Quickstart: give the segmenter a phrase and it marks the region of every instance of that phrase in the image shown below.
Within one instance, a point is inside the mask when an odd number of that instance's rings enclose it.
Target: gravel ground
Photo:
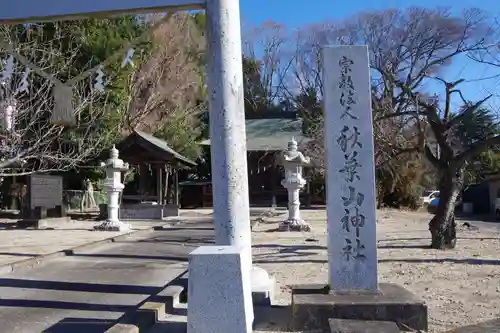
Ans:
[[[455,250],[442,251],[425,248],[430,242],[427,224],[431,217],[428,213],[382,210],[377,213],[378,220],[377,227],[379,267],[379,281],[396,283],[405,287],[427,302],[429,310],[429,332],[442,332],[457,327],[476,323],[500,316],[500,229],[493,223],[478,223],[480,229],[474,230],[461,226],[465,220],[459,222],[458,243]],[[272,232],[283,217],[268,217],[254,228],[253,238],[254,250],[254,262],[276,276],[277,286],[276,303],[285,305],[290,304],[291,297],[288,285],[300,283],[323,283],[327,281],[326,230],[326,215],[324,210],[302,211],[303,217],[310,223],[313,229],[312,233]],[[259,325],[257,332],[278,332],[283,330],[280,324]],[[316,238],[318,242],[307,242],[306,238]]]

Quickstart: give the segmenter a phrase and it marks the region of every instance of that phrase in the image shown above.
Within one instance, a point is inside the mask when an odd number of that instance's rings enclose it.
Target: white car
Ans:
[[[425,191],[423,195],[420,199],[424,205],[426,205],[430,204],[433,199],[439,198],[439,196],[440,192],[437,190],[432,190],[428,191]]]

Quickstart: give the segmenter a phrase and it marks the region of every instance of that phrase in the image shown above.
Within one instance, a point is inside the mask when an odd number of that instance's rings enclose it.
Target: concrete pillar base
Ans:
[[[270,306],[274,298],[275,282],[275,278],[267,273],[267,271],[262,268],[256,266],[252,266],[251,279],[251,285],[253,304],[256,305],[261,305]]]
[[[98,225],[94,226],[94,230],[99,231],[117,231],[119,232],[132,230],[130,224],[126,224],[120,221],[106,221]]]
[[[309,232],[312,230],[310,225],[303,220],[301,219],[290,219],[290,218],[280,223],[278,227],[279,231],[294,231],[305,232]]]

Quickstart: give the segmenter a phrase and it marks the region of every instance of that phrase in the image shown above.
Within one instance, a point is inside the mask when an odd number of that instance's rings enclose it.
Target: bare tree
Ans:
[[[2,77],[0,79],[0,117],[2,121],[0,128],[0,176],[25,175],[37,172],[64,171],[86,162],[100,152],[121,126],[120,122],[107,122],[111,111],[106,104],[107,92],[94,89],[96,76],[92,75],[80,81],[72,83],[70,87],[63,89],[69,94],[64,96],[65,104],[74,115],[77,124],[70,127],[54,124],[51,117],[61,95],[53,92],[62,86],[61,77],[70,79],[80,73],[74,73],[74,64],[81,52],[77,43],[69,43],[67,48],[60,47],[64,42],[73,38],[70,32],[54,24],[55,38],[48,41],[41,37],[43,26],[11,27],[1,27],[0,32],[0,53]],[[106,81],[112,82],[111,74]]]
[[[205,41],[203,37],[190,16],[186,14],[176,14],[153,30],[152,37],[153,49],[146,59],[136,71],[130,81],[131,91],[127,124],[129,129],[140,129],[150,132],[155,132],[170,119],[187,118],[195,120],[203,108],[200,103],[203,97],[204,86],[199,64],[201,55],[205,49]]]
[[[286,99],[283,90],[283,86],[287,71],[289,70],[291,63],[284,53],[287,45],[290,41],[290,36],[285,26],[281,24],[271,21],[267,21],[256,27],[254,27],[245,32],[245,36],[243,48],[244,58],[244,77],[246,89],[245,93],[246,105],[250,110],[270,111],[279,108],[280,102]]]
[[[444,86],[444,103],[440,105],[436,99],[420,98],[416,95],[421,112],[429,125],[439,149],[433,151],[428,143],[424,145],[423,150],[425,156],[437,172],[438,186],[440,193],[440,198],[436,213],[429,224],[432,240],[431,247],[436,248],[454,248],[456,244],[455,204],[460,191],[464,188],[465,172],[467,167],[475,157],[492,147],[500,144],[500,138],[498,134],[498,124],[491,111],[483,106],[490,96],[476,102],[465,100],[459,86],[464,80],[450,82],[440,79]],[[451,101],[456,95],[463,103],[460,108],[454,108]]]
[[[321,47],[328,44],[365,44],[369,46],[372,75],[372,99],[375,124],[374,128],[376,143],[376,161],[379,166],[389,162],[395,157],[406,153],[426,152],[425,156],[436,169],[438,173],[441,198],[437,213],[429,225],[434,249],[454,247],[456,242],[454,215],[453,211],[457,195],[461,188],[463,166],[477,153],[497,142],[496,138],[487,137],[466,147],[455,146],[456,137],[453,126],[478,109],[486,99],[469,105],[455,118],[451,95],[460,95],[457,86],[462,81],[450,82],[443,79],[446,75],[446,70],[458,56],[464,56],[490,48],[492,44],[489,39],[494,35],[488,19],[481,11],[474,9],[464,11],[461,16],[454,16],[448,9],[433,9],[411,8],[407,10],[390,10],[362,13],[344,21],[313,25],[299,32],[297,53],[289,82],[299,82],[301,90],[314,89],[318,92],[322,88],[320,54]],[[443,81],[445,88],[444,95],[429,94],[429,82],[437,80]],[[321,149],[321,133],[317,133],[316,150]],[[441,155],[436,156],[432,148],[437,144]]]

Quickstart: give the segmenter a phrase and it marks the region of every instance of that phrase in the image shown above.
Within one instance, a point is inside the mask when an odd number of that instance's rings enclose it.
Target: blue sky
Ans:
[[[500,2],[497,0],[478,0],[474,1],[470,0],[465,1],[461,0],[420,0],[416,1],[402,0],[354,0],[341,2],[332,0],[240,0],[240,6],[243,19],[258,22],[269,20],[281,22],[291,27],[299,26],[310,22],[319,21],[326,18],[342,18],[363,10],[390,8],[402,8],[412,6],[430,7],[431,8],[438,6],[451,7],[458,10],[465,8],[478,7],[493,13],[500,13]]]
[[[458,12],[466,8],[477,7],[486,11],[491,15],[500,16],[500,0],[494,0],[433,0],[354,0],[341,2],[332,0],[240,0],[240,5],[242,20],[245,25],[254,25],[271,20],[285,25],[291,29],[298,28],[304,25],[329,19],[340,19],[364,10],[375,10],[387,8],[404,8],[412,6],[416,6],[433,8],[438,7],[449,7]],[[500,69],[496,71],[481,65],[477,65],[464,61],[456,61],[447,74],[447,78],[451,80],[461,78],[472,79],[473,82],[463,84],[461,88],[468,99],[475,100],[482,98],[490,92],[495,94],[498,90],[498,96],[489,101],[489,105],[500,112],[500,78],[485,80],[476,80],[485,77],[500,74]]]

